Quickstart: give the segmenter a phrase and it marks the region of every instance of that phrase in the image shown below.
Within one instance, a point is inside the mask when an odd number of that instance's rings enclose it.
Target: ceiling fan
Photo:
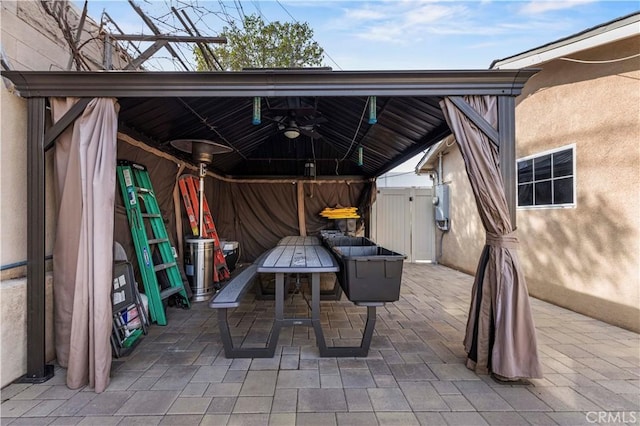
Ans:
[[[278,116],[271,119],[275,121],[278,129],[283,135],[289,139],[295,139],[302,134],[313,139],[321,138],[322,136],[318,131],[318,125],[328,121],[326,118],[320,115],[315,115],[300,117],[296,115],[292,110],[285,116]]]
[[[274,122],[279,132],[289,139],[295,139],[302,134],[313,139],[317,139],[323,136],[317,131],[321,124],[328,121],[317,109],[317,99],[309,100],[298,97],[288,97],[283,99],[279,99],[275,101],[267,99],[267,105],[269,110],[279,114],[271,118],[267,116],[266,118]]]

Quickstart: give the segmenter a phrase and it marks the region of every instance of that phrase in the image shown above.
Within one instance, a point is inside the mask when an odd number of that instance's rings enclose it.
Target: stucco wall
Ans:
[[[484,243],[484,232],[462,158],[458,147],[454,144],[443,153],[442,182],[449,185],[450,207],[450,229],[446,232],[438,231],[436,236],[438,243],[436,247],[440,247],[440,238],[442,242],[441,251],[442,255],[439,262],[455,269],[474,275]]]
[[[629,329],[640,332],[640,166],[640,57],[632,60],[607,64],[584,64],[565,61],[552,61],[528,82],[517,107],[517,156],[522,157],[576,143],[576,208],[524,210],[518,211],[518,226],[522,246],[521,255],[531,295]],[[583,52],[575,56],[581,59],[600,60],[637,54],[640,36],[615,45]]]
[[[0,170],[2,194],[0,198],[0,229],[2,237],[0,244],[0,259],[3,266],[26,260],[26,227],[27,195],[26,178],[27,156],[26,136],[27,132],[27,101],[11,91],[3,84],[0,90],[0,105],[2,113],[2,124],[0,134],[1,142],[0,153],[2,166]],[[68,56],[68,52],[51,38],[52,26],[45,21],[38,26],[33,23],[34,17],[41,16],[36,2],[7,2],[3,1],[1,5],[1,43],[13,69],[48,70],[52,64],[63,62]],[[46,254],[51,254],[53,243],[53,231],[55,224],[55,200],[53,194],[53,155],[50,151],[46,157],[46,192],[51,195],[46,200],[47,219],[46,233],[44,237]],[[24,269],[11,272],[13,278],[24,274]],[[29,16],[29,24],[21,18]],[[5,272],[3,279],[8,278]]]
[[[0,312],[0,336],[2,344],[0,346],[0,378],[3,386],[26,373],[26,351],[27,347],[26,332],[26,296],[26,278],[11,280],[3,280],[2,285]],[[46,359],[50,361],[55,358],[55,351],[53,334],[53,310],[52,303],[47,303],[45,316],[46,322],[45,338]],[[52,276],[49,272],[46,277],[46,300],[53,300],[53,287]]]
[[[554,61],[540,66],[543,70],[530,79],[517,101],[516,114],[516,156],[520,158],[575,143],[577,192],[575,208],[521,209],[517,211],[518,234],[521,242],[520,254],[530,293],[532,296],[640,333],[640,168],[640,57],[635,59],[607,64],[582,64],[565,61]],[[455,148],[444,156],[444,181],[451,181],[452,230],[444,236],[441,263],[466,272],[474,273],[484,236],[459,151]],[[611,45],[578,53],[575,57],[594,60],[629,56],[637,53],[640,36]]]

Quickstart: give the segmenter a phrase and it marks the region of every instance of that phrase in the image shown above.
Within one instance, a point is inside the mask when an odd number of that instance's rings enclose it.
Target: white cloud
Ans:
[[[346,33],[346,36],[388,43],[408,45],[415,42],[425,34],[434,34],[465,33],[466,29],[479,27],[465,22],[471,15],[467,6],[459,3],[448,2],[435,4],[431,1],[410,1],[381,1],[373,3],[356,3],[356,7],[345,8],[340,18],[334,19],[331,26],[337,31]]]
[[[345,12],[345,18],[360,21],[364,21],[377,20],[384,19],[387,15],[380,10],[374,10],[368,7],[361,9],[350,9]]]
[[[465,7],[457,6],[449,6],[425,5],[407,12],[403,18],[408,27],[412,27],[416,25],[421,25],[429,23],[439,22],[450,19],[454,20],[466,11]]]
[[[542,14],[551,11],[564,10],[581,6],[585,4],[594,2],[596,0],[572,0],[568,1],[548,0],[534,0],[527,3],[521,8],[520,12],[524,14]]]
[[[318,21],[319,41],[343,69],[425,69],[486,68],[493,59],[501,58],[530,49],[584,28],[592,24],[580,25],[586,12],[596,10],[600,15],[602,7],[595,2],[587,4],[586,0],[518,1],[485,0],[481,1],[443,1],[435,2],[396,0],[364,1],[327,1],[322,3],[334,6],[331,14]],[[585,11],[577,8],[584,5]]]
[[[409,42],[402,37],[403,33],[400,29],[386,26],[372,26],[364,29],[363,30],[354,35],[358,38],[372,41],[376,41],[388,43],[402,44],[406,44]]]

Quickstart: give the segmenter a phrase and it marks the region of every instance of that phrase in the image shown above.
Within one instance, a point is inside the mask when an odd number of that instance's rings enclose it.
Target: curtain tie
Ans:
[[[515,230],[507,234],[501,235],[488,232],[486,235],[486,245],[502,248],[513,249],[517,249],[519,244],[517,236]]]

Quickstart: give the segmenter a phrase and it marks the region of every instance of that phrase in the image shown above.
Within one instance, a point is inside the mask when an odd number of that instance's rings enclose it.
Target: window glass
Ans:
[[[546,155],[534,159],[534,176],[535,180],[550,179],[551,177],[551,155]]]
[[[547,205],[552,204],[551,181],[545,181],[541,182],[534,183],[535,187],[534,195],[535,199],[535,205]]]
[[[529,206],[533,205],[533,184],[529,183],[529,184],[518,185],[518,206]]]
[[[533,160],[525,160],[518,163],[518,182],[521,183],[531,182],[533,179]]]
[[[573,167],[573,156],[572,149],[568,149],[570,150],[561,151],[553,154],[553,177],[559,177],[572,175]]]
[[[558,179],[553,181],[554,189],[553,188],[554,200],[553,204],[568,204],[573,203],[573,178],[569,177],[569,178]]]
[[[574,163],[575,155],[573,146],[568,148],[564,147],[557,151],[551,152],[517,161],[518,175],[518,206],[542,207],[558,205],[563,206],[575,204],[575,178]]]

